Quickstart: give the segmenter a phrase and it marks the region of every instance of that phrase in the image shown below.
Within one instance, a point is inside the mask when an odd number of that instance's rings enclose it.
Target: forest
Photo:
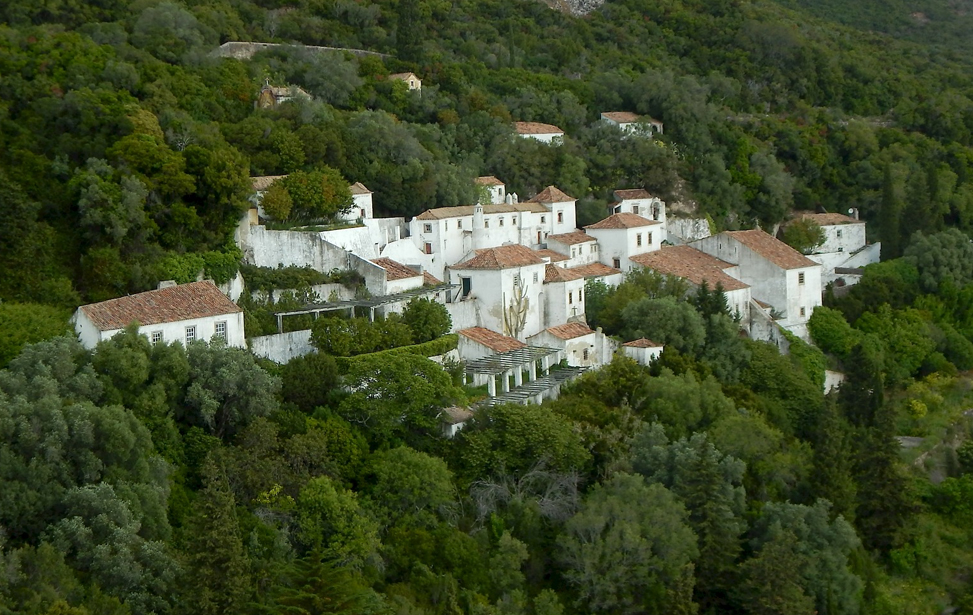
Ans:
[[[531,0],[98,0],[5,1],[0,8],[0,423],[0,615],[289,613],[474,614],[904,614],[973,613],[973,441],[968,411],[973,401],[973,58],[948,11],[963,5],[928,2],[932,28],[922,31],[867,3],[718,0],[613,0],[580,18]],[[379,214],[404,216],[476,200],[473,177],[494,174],[525,199],[552,183],[578,200],[580,225],[601,219],[614,189],[645,188],[679,211],[709,218],[715,229],[776,228],[794,210],[859,211],[883,256],[849,292],[829,292],[809,323],[813,345],[790,339],[790,354],[741,337],[720,288],[691,290],[676,280],[636,272],[617,288],[589,285],[587,320],[612,335],[655,338],[668,348],[651,368],[621,358],[572,382],[555,402],[483,409],[455,439],[441,436],[442,409],[477,401],[485,392],[464,386],[458,368],[426,359],[451,345],[448,319],[432,304],[413,304],[401,318],[316,322],[316,353],[281,366],[223,346],[154,344],[130,330],[88,352],[69,333],[68,317],[78,305],[154,288],[160,280],[231,279],[242,266],[231,233],[248,206],[252,176],[291,174],[275,205],[301,223],[334,213],[349,182],[369,186]],[[662,120],[666,131],[656,139],[634,139],[597,120],[604,111],[632,111]],[[512,121],[556,123],[567,135],[557,148],[515,137]],[[263,84],[300,86],[314,98],[265,109],[254,105]],[[227,40],[285,43],[246,60],[217,57],[214,50]],[[423,79],[421,95],[388,76],[406,70]],[[825,369],[846,373],[840,392],[823,393]],[[246,304],[248,329],[266,327],[266,312]],[[273,287],[265,272],[244,270],[252,290]],[[379,55],[314,51],[305,45],[367,50]],[[279,273],[310,284],[307,271]]]

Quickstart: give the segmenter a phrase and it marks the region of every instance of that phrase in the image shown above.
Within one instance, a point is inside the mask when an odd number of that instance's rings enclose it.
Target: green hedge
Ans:
[[[428,342],[394,348],[377,352],[349,357],[334,357],[340,371],[347,371],[354,362],[367,357],[371,358],[381,356],[404,355],[411,355],[429,357],[441,355],[457,348],[458,344],[458,334],[449,334]]]
[[[268,292],[278,289],[284,290],[301,288],[307,286],[332,283],[341,284],[349,288],[354,288],[364,284],[364,278],[356,271],[335,269],[327,273],[320,272],[309,267],[281,266],[276,268],[247,265],[241,265],[240,269],[245,279],[248,290]]]
[[[238,249],[234,248],[225,252],[214,251],[179,254],[169,254],[158,262],[156,273],[160,280],[174,280],[178,285],[196,281],[199,273],[203,272],[205,277],[212,279],[218,284],[224,284],[230,281],[236,274],[239,269],[242,256]]]

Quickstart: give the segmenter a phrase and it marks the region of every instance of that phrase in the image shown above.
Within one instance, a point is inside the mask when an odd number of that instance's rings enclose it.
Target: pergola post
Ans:
[[[509,370],[502,373],[502,391],[507,394],[510,390],[509,381]]]
[[[284,317],[280,314],[278,314],[277,317],[277,321],[278,333],[281,334],[283,333],[282,318]]]
[[[488,380],[488,395],[491,397],[496,397],[497,393],[495,376],[491,375]]]
[[[514,375],[514,382],[516,387],[522,386],[523,382],[522,374],[522,370],[520,366],[515,368]]]
[[[535,360],[531,360],[529,366],[529,370],[528,377],[529,381],[533,381],[537,379],[537,375],[536,362]]]

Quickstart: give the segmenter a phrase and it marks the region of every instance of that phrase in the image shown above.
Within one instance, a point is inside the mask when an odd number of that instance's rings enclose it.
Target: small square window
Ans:
[[[504,226],[504,219],[505,218],[501,217],[499,219],[499,226]]]
[[[546,216],[542,215],[540,219],[540,221],[542,224],[546,223]]]
[[[648,233],[647,236],[647,242],[650,246],[653,242],[652,233]]]
[[[490,226],[490,221],[487,219],[485,219],[484,222],[484,228],[489,228]]]
[[[800,310],[800,316],[802,317],[806,316],[806,309],[805,307],[801,307]]]
[[[539,278],[539,276],[537,272],[534,272],[533,275],[533,282],[536,283],[538,282]]]
[[[155,344],[159,343],[163,341],[163,331],[153,331],[151,334],[151,344]]]
[[[633,205],[632,209],[632,213],[637,215],[640,213],[640,209],[638,205]]]
[[[214,338],[220,339],[227,342],[227,325],[226,321],[216,322],[215,325]]]
[[[613,267],[617,269],[620,269],[620,259],[618,258],[614,258],[613,261]]]
[[[427,223],[428,224],[424,224],[424,232],[427,233],[431,233],[432,231],[432,225]]]
[[[839,238],[843,237],[842,236],[842,232],[839,228],[836,232],[836,236]]]
[[[185,341],[187,345],[191,343],[196,340],[196,326],[189,326],[185,328]]]
[[[517,219],[515,215],[513,218],[512,216],[512,223],[515,224],[517,223]]]
[[[563,212],[558,212],[557,215],[557,222],[559,223],[563,223]]]
[[[639,233],[637,235],[637,241],[636,243],[638,247],[642,246],[642,235],[643,234]]]
[[[457,227],[458,229],[462,229],[463,227],[463,223],[462,219],[458,220],[457,221]]]
[[[801,284],[805,284],[805,273],[803,272],[799,272],[798,279],[798,283]]]
[[[838,251],[839,253],[843,252],[843,247],[838,246],[840,247],[838,247]]]
[[[514,277],[513,282],[515,287],[517,287],[521,286],[521,278],[520,274],[515,274]]]
[[[568,302],[569,304],[573,304],[573,292],[569,292],[569,296],[568,297],[569,301]]]

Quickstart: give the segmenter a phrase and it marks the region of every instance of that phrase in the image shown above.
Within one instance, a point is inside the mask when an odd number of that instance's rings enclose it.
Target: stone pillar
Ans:
[[[531,361],[529,365],[529,371],[528,380],[533,381],[537,379],[536,361]]]
[[[496,386],[496,379],[495,375],[491,375],[488,380],[488,394],[490,397],[494,397],[497,395]]]
[[[509,370],[502,373],[502,391],[506,393],[510,391],[509,378]]]
[[[514,372],[514,382],[516,387],[522,386],[523,382],[522,373],[522,369],[519,367],[517,367]]]

